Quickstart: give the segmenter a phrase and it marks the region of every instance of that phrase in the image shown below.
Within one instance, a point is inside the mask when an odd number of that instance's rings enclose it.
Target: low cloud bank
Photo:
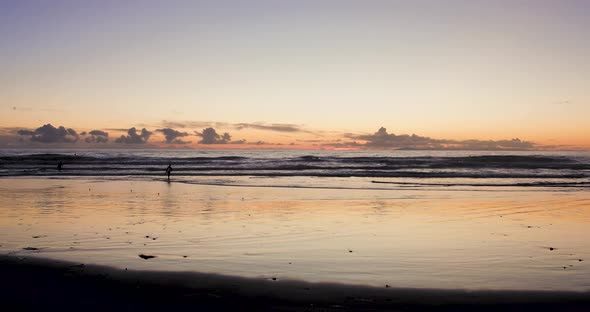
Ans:
[[[66,144],[73,144],[79,141],[91,144],[104,144],[109,143],[138,145],[147,143],[154,133],[159,133],[164,136],[164,144],[188,144],[193,142],[185,139],[191,136],[197,136],[200,140],[196,143],[204,145],[226,144],[243,145],[282,145],[279,143],[272,143],[256,139],[249,141],[242,139],[232,141],[232,136],[227,132],[218,132],[215,127],[211,126],[204,127],[202,131],[184,132],[171,127],[165,127],[150,131],[145,128],[139,130],[134,127],[127,129],[106,129],[112,131],[127,131],[124,135],[110,141],[108,132],[101,130],[85,131],[78,133],[73,129],[62,126],[56,127],[50,124],[46,124],[34,130],[11,128],[4,128],[2,139],[5,143],[13,140],[11,144],[20,145],[44,143]],[[533,142],[521,140],[517,138],[505,140],[465,140],[435,139],[425,136],[389,133],[386,128],[382,127],[372,134],[360,134],[348,133],[342,134],[341,138],[329,140],[316,139],[296,140],[305,143],[312,143],[316,146],[321,147],[356,149],[394,149],[417,150],[530,150],[549,147],[537,145]],[[309,132],[291,124],[284,124],[241,123],[237,124],[224,124],[225,128],[241,130],[246,128],[287,133]],[[181,126],[185,129],[186,124],[168,122],[169,125]]]
[[[222,135],[218,134],[214,128],[209,127],[202,130],[202,132],[195,132],[196,135],[202,138],[203,139],[198,142],[201,144],[226,144],[230,142],[231,141],[231,137],[229,133],[223,133]]]
[[[134,126],[127,131],[128,135],[121,135],[119,138],[115,139],[115,143],[134,144],[146,144],[149,139],[149,138],[153,133],[149,131],[145,128],[142,129],[138,135],[137,130]]]
[[[57,128],[50,124],[46,124],[34,130],[18,130],[17,134],[21,136],[29,136],[31,142],[52,143],[76,143],[79,139],[79,135],[74,129],[70,128],[66,128],[62,126],[57,127]]]
[[[158,132],[162,133],[165,137],[165,142],[168,144],[187,144],[192,142],[190,141],[185,141],[179,138],[185,137],[189,135],[187,132],[181,132],[171,128],[164,128],[162,129],[157,129],[156,132]]]
[[[428,137],[420,136],[414,134],[410,135],[403,134],[398,136],[393,133],[388,133],[386,128],[381,127],[378,131],[372,134],[359,135],[351,134],[344,134],[346,138],[356,140],[348,143],[335,144],[335,145],[349,147],[366,147],[381,148],[431,150],[437,149],[444,150],[452,149],[479,150],[528,150],[536,147],[535,143],[521,140],[517,138],[509,140],[459,140],[433,139]],[[366,143],[360,143],[357,141],[363,141]]]
[[[108,133],[104,131],[98,130],[93,130],[87,133],[91,136],[86,137],[84,141],[87,143],[107,143],[109,139],[108,137]],[[86,133],[82,134],[86,136]]]

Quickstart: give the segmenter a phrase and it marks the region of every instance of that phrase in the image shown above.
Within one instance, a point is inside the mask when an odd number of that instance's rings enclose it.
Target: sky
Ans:
[[[134,1],[55,1],[1,0],[0,11],[0,147],[39,146],[84,146],[99,147],[138,144],[154,147],[206,147],[211,144],[257,148],[285,146],[307,148],[459,148],[590,149],[590,61],[590,1],[523,1],[438,0],[398,1],[305,1]],[[109,134],[99,141],[88,132],[94,130]]]

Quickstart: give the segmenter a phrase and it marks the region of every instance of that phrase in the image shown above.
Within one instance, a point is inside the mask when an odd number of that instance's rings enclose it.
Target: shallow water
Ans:
[[[86,178],[35,178],[0,178],[0,252],[102,264],[135,269],[211,272],[261,278],[296,279],[380,286],[434,288],[563,290],[590,290],[590,192],[577,189],[552,188],[540,190],[518,187],[492,188],[410,189],[361,189],[225,186],[156,181],[113,180]],[[309,177],[298,182],[312,187],[335,183],[333,178]],[[291,185],[293,177],[260,178],[260,185]],[[156,255],[154,259],[142,260],[138,254]],[[40,250],[22,250],[27,247]]]

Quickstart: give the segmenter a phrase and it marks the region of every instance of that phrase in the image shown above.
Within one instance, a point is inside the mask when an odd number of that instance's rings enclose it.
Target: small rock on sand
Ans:
[[[23,250],[35,251],[40,249],[39,248],[33,247],[24,247]]]
[[[139,257],[145,260],[152,259],[150,258],[154,258],[157,256],[150,255],[140,254]]]

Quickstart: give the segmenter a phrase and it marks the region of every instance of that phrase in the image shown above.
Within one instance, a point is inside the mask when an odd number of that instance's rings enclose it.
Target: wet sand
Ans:
[[[125,310],[129,311],[150,310],[203,310],[326,311],[532,311],[588,311],[590,307],[590,292],[508,291],[483,291],[383,288],[323,283],[311,283],[293,280],[271,280],[189,272],[170,272],[123,270],[105,266],[43,259],[28,257],[0,256],[0,274],[3,278],[0,288],[0,309],[4,311],[27,310]]]
[[[0,179],[0,275],[3,279],[0,304],[1,311],[50,309],[139,310],[199,309],[205,310],[352,311],[361,310],[392,311],[588,311],[590,294],[590,249],[588,245],[590,217],[590,195],[585,191],[459,190],[371,190],[307,189],[197,185],[156,181],[113,181],[93,179],[17,179]]]

